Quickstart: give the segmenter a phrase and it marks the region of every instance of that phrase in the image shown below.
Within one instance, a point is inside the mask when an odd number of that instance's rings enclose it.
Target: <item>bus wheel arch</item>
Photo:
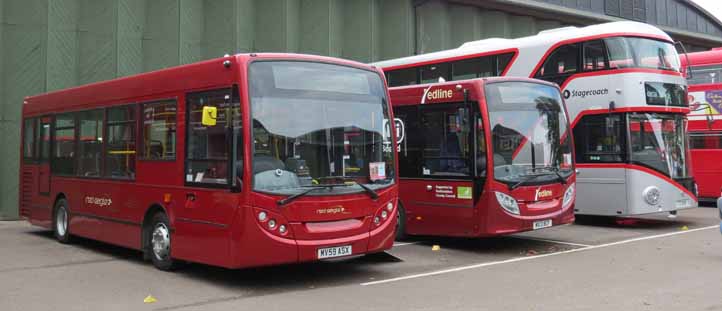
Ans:
[[[70,225],[70,216],[69,205],[67,197],[64,193],[58,193],[53,204],[51,214],[51,226],[54,236],[59,243],[67,244],[71,242]]]

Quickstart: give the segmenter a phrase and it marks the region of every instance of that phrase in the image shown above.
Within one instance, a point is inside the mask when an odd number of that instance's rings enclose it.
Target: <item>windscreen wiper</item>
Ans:
[[[353,184],[360,186],[372,199],[376,199],[380,196],[375,191],[366,185],[358,182],[347,177],[339,176],[326,176],[328,177],[323,177],[317,178],[322,180],[327,179],[325,180],[332,179],[338,179],[344,181],[349,181],[353,182]],[[347,185],[349,184],[345,184],[343,185]]]
[[[524,178],[518,182],[510,186],[509,185],[509,190],[513,190],[524,184],[533,180],[541,176],[546,176],[549,174],[536,174],[534,175],[529,175]]]
[[[554,173],[558,178],[561,184],[566,184],[567,182],[565,178],[561,175],[558,168],[554,167],[543,167],[539,169],[546,169]]]
[[[362,184],[363,183],[354,182],[355,184],[359,186],[374,200],[378,199],[379,197],[378,193],[366,185]]]
[[[341,186],[347,186],[344,184],[329,184],[325,185],[317,185],[309,186],[309,189],[303,191],[289,196],[279,200],[277,202],[278,205],[281,206],[285,205],[296,199],[316,190],[329,188],[330,189]]]

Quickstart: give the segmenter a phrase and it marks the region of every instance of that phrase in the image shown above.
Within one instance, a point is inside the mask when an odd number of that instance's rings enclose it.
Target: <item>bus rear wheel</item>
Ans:
[[[60,243],[67,244],[71,242],[71,237],[69,229],[69,220],[68,203],[65,198],[60,198],[56,203],[54,208],[53,219],[53,232],[55,237]]]
[[[395,240],[400,241],[402,241],[408,238],[408,236],[406,233],[406,215],[405,210],[400,202],[398,204],[397,218],[396,231],[396,235]]]
[[[167,216],[163,213],[156,213],[153,217],[150,226],[147,244],[149,248],[151,260],[154,266],[160,270],[167,271],[173,270],[176,266],[176,261],[171,256],[171,232],[169,222]]]

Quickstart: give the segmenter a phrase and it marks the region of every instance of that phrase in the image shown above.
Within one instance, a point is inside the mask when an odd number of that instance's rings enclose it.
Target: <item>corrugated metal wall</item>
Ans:
[[[388,0],[0,0],[0,147],[0,219],[17,217],[20,112],[23,97],[43,92],[177,65],[239,52],[284,51],[328,55],[368,62],[451,48],[468,41],[491,37],[518,37],[533,34],[540,30],[564,26],[560,21],[546,20],[440,1]]]

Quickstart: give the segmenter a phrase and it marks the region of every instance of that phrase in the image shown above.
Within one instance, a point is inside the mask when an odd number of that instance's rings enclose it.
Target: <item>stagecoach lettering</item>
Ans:
[[[582,90],[564,90],[563,95],[565,99],[569,99],[571,97],[577,97],[584,98],[588,96],[593,96],[608,95],[609,92],[607,88],[602,89]]]

